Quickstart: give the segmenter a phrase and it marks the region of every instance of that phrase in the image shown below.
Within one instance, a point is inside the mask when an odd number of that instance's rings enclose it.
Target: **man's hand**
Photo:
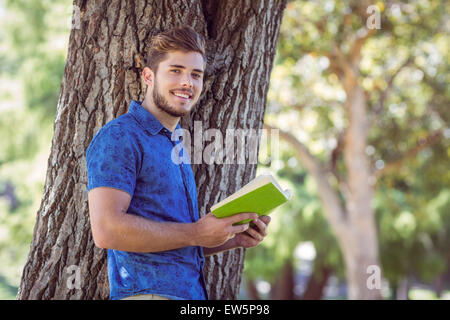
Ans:
[[[234,246],[248,248],[254,247],[258,245],[262,241],[267,234],[267,227],[271,220],[270,216],[261,216],[253,221],[254,226],[250,226],[245,232],[239,233],[230,241],[234,241]]]
[[[230,217],[222,218],[217,218],[212,212],[207,214],[195,223],[195,229],[196,245],[208,248],[217,247],[223,244],[234,237],[236,234],[240,234],[249,229],[249,223],[233,226],[233,224],[243,220],[252,219],[254,220],[258,218],[258,213],[240,213]]]

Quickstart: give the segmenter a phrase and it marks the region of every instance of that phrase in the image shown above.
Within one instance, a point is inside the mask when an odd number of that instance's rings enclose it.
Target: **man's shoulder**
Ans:
[[[130,114],[126,113],[112,120],[107,123],[96,133],[95,137],[100,135],[107,136],[113,135],[114,136],[120,135],[121,138],[126,138],[134,135],[137,131],[138,126],[134,118]]]
[[[92,148],[99,149],[95,146],[107,144],[111,146],[112,145],[130,146],[134,145],[138,137],[139,128],[136,124],[133,117],[127,113],[116,118],[112,120],[107,123],[96,132],[91,141],[86,151],[86,154],[89,154]]]

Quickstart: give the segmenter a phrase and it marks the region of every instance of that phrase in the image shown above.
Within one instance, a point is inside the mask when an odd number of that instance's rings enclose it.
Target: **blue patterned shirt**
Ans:
[[[109,187],[123,190],[132,196],[127,213],[136,215],[156,221],[191,223],[199,220],[196,186],[191,166],[185,163],[178,164],[171,159],[172,148],[182,141],[172,141],[170,132],[149,112],[138,102],[132,100],[127,113],[109,122],[95,135],[86,152],[88,191],[98,187]],[[107,264],[111,299],[119,299],[138,294],[154,294],[174,299],[186,299],[199,300],[208,299],[203,273],[204,257],[202,247],[190,246],[178,249],[153,253],[137,253],[108,249]]]

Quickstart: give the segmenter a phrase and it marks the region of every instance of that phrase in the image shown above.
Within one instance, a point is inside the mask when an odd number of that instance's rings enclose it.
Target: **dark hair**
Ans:
[[[149,50],[147,56],[147,66],[151,68],[156,73],[159,63],[164,60],[168,52],[175,51],[181,51],[188,52],[192,51],[200,53],[203,57],[203,58],[206,63],[205,50],[205,39],[190,26],[182,26],[165,31],[158,34],[152,38]]]

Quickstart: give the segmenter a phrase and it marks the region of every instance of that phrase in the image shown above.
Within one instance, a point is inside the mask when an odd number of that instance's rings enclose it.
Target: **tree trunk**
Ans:
[[[301,299],[304,300],[320,300],[323,295],[323,291],[327,284],[328,280],[332,274],[333,270],[332,268],[325,266],[321,263],[318,262],[316,257],[316,261],[314,263],[314,268],[313,272],[308,280],[306,288]]]
[[[323,208],[324,214],[332,229],[342,250],[346,266],[346,273],[350,299],[381,299],[381,287],[368,285],[373,276],[369,271],[376,272],[377,284],[381,284],[381,266],[378,255],[378,243],[374,212],[372,206],[374,177],[371,172],[370,164],[366,154],[367,140],[369,129],[366,106],[367,102],[363,88],[358,84],[360,56],[360,50],[365,41],[373,32],[369,31],[366,37],[360,38],[354,42],[349,54],[344,54],[336,44],[329,55],[331,68],[335,71],[346,93],[345,109],[348,121],[345,138],[344,151],[346,177],[338,177],[340,191],[332,187],[328,179],[331,172],[310,152],[308,148],[289,132],[279,130],[279,136],[293,146],[298,158],[315,181]],[[338,191],[342,193],[345,200],[342,204]],[[267,124],[263,124],[267,128],[274,128]]]
[[[250,300],[259,300],[261,299],[258,291],[254,280],[253,279],[249,279],[247,278],[245,282],[246,282],[247,293]]]
[[[295,277],[294,268],[292,260],[288,259],[285,263],[282,269],[280,274],[276,278],[270,294],[272,300],[295,300],[294,293]]]
[[[409,282],[408,277],[406,277],[401,280],[396,292],[396,299],[399,300],[409,300]]]
[[[442,294],[444,291],[448,286],[449,283],[450,285],[450,254],[446,254],[446,265],[447,267],[444,272],[443,272],[438,276],[436,278],[433,285],[436,295],[437,298],[440,299],[442,298]]]
[[[142,101],[146,89],[140,77],[150,37],[159,31],[183,24],[190,24],[207,39],[208,61],[203,93],[196,110],[182,121],[182,127],[194,131],[194,121],[200,121],[203,129],[218,128],[224,135],[226,128],[245,128],[258,129],[262,126],[269,80],[285,1],[154,1],[80,1],[74,3],[75,10],[67,60],[54,127],[54,132],[42,202],[38,213],[29,255],[23,274],[17,299],[107,299],[109,292],[106,270],[106,252],[94,246],[89,223],[86,183],[85,151],[95,133],[106,123],[127,111],[131,99]],[[211,205],[235,191],[255,176],[256,164],[249,163],[250,154],[245,153],[246,164],[214,165],[199,164],[193,166],[198,189],[200,215],[204,215]],[[210,299],[237,299],[244,259],[244,250],[234,250],[208,258],[205,264],[205,276]]]
[[[392,283],[391,285],[390,283],[390,288],[391,292],[390,296],[390,300],[397,300],[398,288],[398,284],[396,283]]]
[[[347,202],[343,205],[336,190],[334,190],[328,181],[328,173],[318,159],[310,153],[306,146],[299,141],[291,134],[279,129],[279,136],[293,146],[298,158],[303,164],[308,172],[315,179],[325,216],[331,227],[336,237],[343,254],[346,266],[346,273],[350,299],[381,299],[380,289],[374,288],[369,288],[366,283],[371,275],[367,269],[374,266],[380,269],[380,283],[381,281],[381,266],[379,262],[377,236],[373,210],[368,203],[363,203],[364,199],[371,201],[371,188],[368,184],[361,186],[361,190],[356,189],[355,194],[350,194],[349,190],[345,190]],[[264,128],[273,129],[270,125],[264,124]],[[346,169],[350,172],[358,167]],[[366,190],[370,194],[367,199]],[[363,170],[369,170],[368,166]]]
[[[366,98],[363,90],[357,82],[353,75],[347,74],[344,86],[347,96],[346,107],[349,123],[346,133],[344,151],[344,155],[347,171],[347,189],[343,191],[346,198],[346,209],[349,225],[346,233],[336,235],[344,245],[342,249],[347,269],[347,281],[350,299],[381,299],[381,292],[380,287],[368,286],[367,281],[370,276],[369,271],[373,268],[380,270],[377,282],[381,284],[381,267],[378,256],[378,243],[374,212],[372,207],[373,191],[373,185],[371,181],[371,167],[366,154],[367,140],[369,128],[366,112]]]

